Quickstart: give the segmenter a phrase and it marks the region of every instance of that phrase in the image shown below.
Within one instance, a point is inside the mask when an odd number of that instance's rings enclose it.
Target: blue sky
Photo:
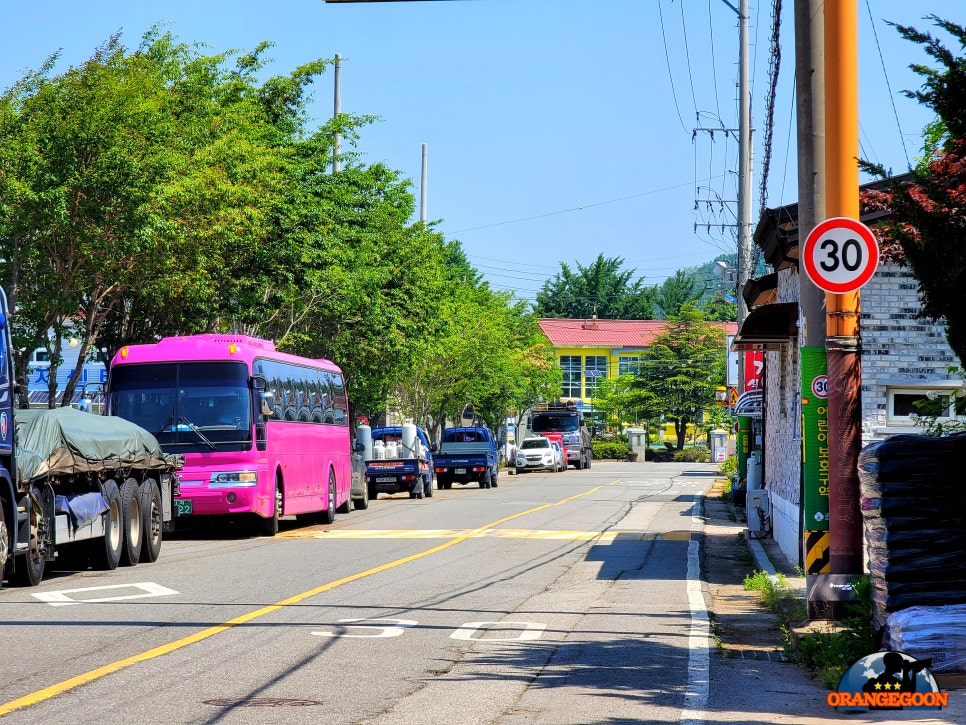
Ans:
[[[115,31],[132,50],[152,23],[165,23],[182,41],[204,43],[213,51],[250,49],[263,40],[273,41],[271,73],[281,74],[308,60],[342,54],[342,111],[378,115],[381,120],[363,130],[357,150],[369,161],[382,161],[412,180],[414,194],[419,195],[421,144],[428,144],[428,216],[448,238],[460,240],[470,259],[494,286],[531,299],[544,281],[560,270],[560,262],[590,264],[598,254],[621,258],[649,283],[659,283],[678,269],[699,265],[735,248],[732,228],[736,190],[737,148],[733,137],[692,132],[696,126],[737,128],[738,29],[736,15],[723,0],[464,0],[449,2],[326,4],[322,0],[277,2],[172,0],[164,2],[53,2],[11,3],[0,29],[0,84],[5,88],[61,48],[60,71],[83,60]],[[859,0],[860,138],[862,156],[900,172],[921,148],[920,132],[932,115],[899,92],[921,84],[907,66],[929,60],[918,46],[901,39],[884,19],[932,30],[921,18],[930,13],[962,23],[962,0]],[[785,0],[781,28],[782,50],[766,205],[795,202],[793,0]],[[753,98],[755,219],[760,191],[772,2],[752,2],[750,7]],[[332,113],[332,78],[327,74],[315,86],[312,113],[321,121]],[[726,204],[698,204],[695,200],[720,197]]]

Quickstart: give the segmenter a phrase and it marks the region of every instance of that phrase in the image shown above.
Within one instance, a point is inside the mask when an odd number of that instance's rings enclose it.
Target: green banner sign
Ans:
[[[803,439],[802,456],[802,468],[804,488],[804,509],[805,529],[811,531],[827,531],[829,527],[829,500],[828,496],[829,468],[828,414],[827,397],[827,353],[823,347],[804,347],[800,349],[801,368],[802,434]]]

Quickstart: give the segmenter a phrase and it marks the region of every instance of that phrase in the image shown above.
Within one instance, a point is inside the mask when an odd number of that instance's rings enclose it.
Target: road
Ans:
[[[158,562],[110,572],[54,572],[38,587],[1,590],[0,720],[5,723],[370,723],[374,724],[680,722],[707,706],[709,651],[707,614],[698,576],[697,544],[702,524],[694,505],[714,477],[715,465],[596,462],[591,470],[501,477],[499,488],[456,487],[423,500],[381,497],[366,510],[339,516],[332,526],[303,526],[287,521],[277,539],[188,532],[165,542]]]

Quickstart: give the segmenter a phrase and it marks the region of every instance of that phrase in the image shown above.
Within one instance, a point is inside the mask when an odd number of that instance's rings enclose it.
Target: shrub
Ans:
[[[707,448],[697,447],[691,447],[674,453],[674,462],[709,462],[709,452]]]
[[[592,442],[593,450],[593,455],[594,459],[626,459],[629,449],[626,443],[596,440]]]
[[[727,457],[721,464],[718,470],[718,474],[725,478],[732,479],[730,478],[738,473],[738,459],[736,455],[732,455]]]

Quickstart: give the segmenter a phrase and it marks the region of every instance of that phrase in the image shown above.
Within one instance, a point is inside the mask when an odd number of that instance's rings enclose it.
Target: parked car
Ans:
[[[353,443],[353,451],[351,455],[351,489],[350,496],[353,507],[357,510],[362,510],[368,508],[370,497],[366,477],[366,464],[364,458],[365,446],[360,440]]]
[[[559,441],[551,440],[551,446],[555,452],[555,459],[557,464],[555,470],[559,472],[565,471],[567,467],[566,457],[562,446]]]
[[[557,455],[549,439],[542,436],[525,438],[521,443],[518,449],[515,462],[515,470],[517,474],[527,471],[556,471],[558,464]]]

